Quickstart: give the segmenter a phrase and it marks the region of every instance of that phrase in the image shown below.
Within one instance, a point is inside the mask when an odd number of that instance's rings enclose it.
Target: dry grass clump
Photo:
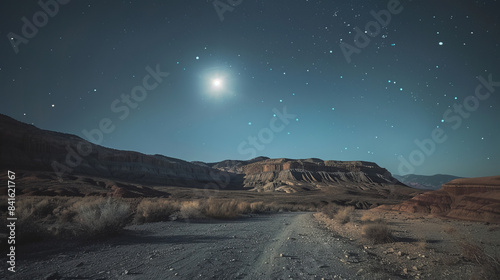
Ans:
[[[202,213],[201,212],[201,205],[200,201],[196,200],[194,201],[185,201],[181,203],[180,210],[180,218],[185,219],[198,219],[203,217]]]
[[[353,206],[350,206],[339,209],[338,211],[335,215],[334,218],[342,224],[345,224],[351,221],[351,217],[352,217],[354,211],[354,207]]]
[[[264,202],[251,202],[253,203],[249,203],[249,210],[246,212],[244,213],[256,213],[256,214],[260,213],[264,213],[270,211],[270,209],[269,205],[264,204]]]
[[[83,198],[48,197],[32,197],[22,196],[17,200],[16,207],[17,225],[19,229],[16,236],[24,243],[40,241],[54,237],[62,238],[63,237],[70,237],[74,236],[76,231],[73,219],[77,214],[72,205]]]
[[[363,215],[361,216],[360,221],[363,223],[382,223],[385,221],[377,215],[369,211],[364,211]]]
[[[141,223],[154,222],[167,221],[173,218],[176,213],[180,211],[181,206],[178,202],[170,200],[162,199],[142,199],[138,205],[137,204],[136,213],[134,219],[134,223]]]
[[[118,233],[128,223],[142,223],[164,221],[179,219],[203,219],[207,218],[224,219],[233,219],[243,214],[288,211],[307,211],[308,206],[299,204],[255,201],[242,201],[234,199],[220,198],[214,198],[180,201],[162,198],[123,199],[105,198],[99,196],[77,197],[53,197],[31,196],[20,196],[16,202],[17,236],[22,243],[35,242],[53,239],[78,237],[82,239],[101,238]],[[5,218],[7,214],[4,211],[1,215]]]
[[[226,199],[218,199],[211,197],[206,200],[185,201],[181,203],[180,210],[180,218],[187,219],[213,218],[218,219],[232,219],[242,215],[243,214],[249,214],[253,213],[257,214],[264,213],[269,213],[287,211],[306,211],[310,209],[305,206],[290,204],[279,204],[275,202],[267,203],[259,201],[257,202],[248,202],[235,199],[230,200]]]
[[[500,258],[492,256],[486,253],[484,249],[478,245],[466,240],[461,240],[458,242],[461,249],[462,255],[466,260],[476,263],[480,268],[479,279],[494,279],[500,275]]]
[[[329,218],[332,219],[334,219],[334,217],[337,213],[340,208],[341,207],[336,204],[329,204],[325,206],[321,209],[321,212],[324,214]]]
[[[57,202],[55,198],[45,198],[42,200],[34,198],[26,198],[22,197],[24,198],[18,200],[16,207],[16,213],[19,219],[25,219],[33,218],[42,219],[47,217],[51,215],[53,211],[54,206]]]
[[[86,238],[101,237],[118,232],[127,223],[130,211],[128,204],[122,201],[117,200],[91,197],[82,198],[78,197],[66,198],[68,197],[26,197],[22,196],[17,202],[16,209],[16,215],[18,219],[18,237],[24,243],[39,241],[54,238],[60,238],[79,237]]]
[[[373,223],[367,224],[362,227],[362,236],[374,244],[377,244],[394,242],[395,239],[393,235],[391,230],[385,222],[378,221]]]
[[[341,207],[335,204],[328,204],[328,205],[322,208],[321,212],[325,214],[328,218],[335,220],[342,224],[345,224],[351,221],[352,216],[355,208],[353,206]]]
[[[241,214],[248,209],[247,203],[238,201],[237,200],[223,201],[217,200],[213,198],[209,198],[204,204],[203,210],[203,214],[208,217],[218,219],[230,219],[235,218]]]
[[[102,198],[91,202],[80,204],[77,209],[77,215],[76,220],[80,227],[81,233],[84,237],[98,237],[112,235],[118,233],[126,224],[130,214],[130,206],[126,203],[118,200],[106,199]]]

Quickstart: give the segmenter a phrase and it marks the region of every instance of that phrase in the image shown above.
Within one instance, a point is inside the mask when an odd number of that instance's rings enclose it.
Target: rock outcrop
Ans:
[[[490,177],[470,178],[456,179],[442,185],[441,190],[426,192],[400,204],[391,206],[382,206],[379,208],[384,209],[416,213],[426,213],[458,219],[500,223],[500,176],[494,176]]]
[[[380,185],[395,185],[403,187],[401,183],[391,176],[390,172],[374,163],[370,162],[356,161],[324,161],[320,159],[313,158],[309,159],[269,159],[263,160],[246,165],[242,167],[245,176],[244,187],[256,191],[277,191],[294,192],[301,189],[306,190],[319,189],[334,185],[349,188],[367,189],[368,188],[380,187]]]

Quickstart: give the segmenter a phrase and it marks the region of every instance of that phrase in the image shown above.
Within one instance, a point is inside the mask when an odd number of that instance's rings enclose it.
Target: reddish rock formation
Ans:
[[[490,177],[468,178],[455,179],[443,185],[440,190],[427,192],[416,196],[409,200],[397,205],[389,206],[385,205],[380,207],[381,209],[392,210],[416,213],[428,213],[453,218],[489,222],[500,223],[500,176],[494,176]]]
[[[269,159],[256,162],[243,166],[241,171],[245,174],[244,187],[256,191],[276,191],[293,192],[301,190],[307,190],[320,189],[326,187],[338,186],[347,189],[365,190],[370,189],[386,189],[390,185],[400,189],[407,188],[398,181],[385,169],[372,162],[354,161],[324,161],[320,159],[290,159],[282,158],[280,159]]]

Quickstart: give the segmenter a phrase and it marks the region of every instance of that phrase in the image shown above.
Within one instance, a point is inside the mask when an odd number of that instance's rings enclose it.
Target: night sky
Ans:
[[[395,174],[411,173],[429,175],[440,173],[467,177],[500,175],[500,14],[500,1],[451,0],[447,1],[305,1],[276,0],[158,1],[26,1],[8,0],[1,3],[0,113],[44,129],[74,134],[107,147],[169,156],[191,161],[213,162],[228,159],[249,159],[256,156],[373,161]]]

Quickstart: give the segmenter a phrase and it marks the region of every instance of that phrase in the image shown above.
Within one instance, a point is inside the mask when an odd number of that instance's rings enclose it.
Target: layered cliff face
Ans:
[[[168,186],[195,187],[203,188],[208,184],[214,184],[229,189],[241,187],[241,179],[236,175],[211,168],[207,166],[202,166],[181,160],[158,155],[147,155],[136,152],[115,150],[96,145],[74,135],[53,132],[39,129],[33,126],[16,121],[4,115],[0,115],[0,170],[8,169],[22,171],[47,172],[53,180],[62,181],[72,181],[73,176],[82,175],[111,179],[121,181]]]
[[[281,158],[283,159],[269,159],[256,162],[243,166],[243,171],[245,174],[244,187],[256,191],[276,191],[295,192],[302,189],[307,190],[319,189],[330,186],[341,186],[353,188],[365,189],[379,186],[383,184],[388,185],[397,185],[403,187],[386,169],[380,167],[375,163],[359,161],[324,161],[320,159],[300,159],[296,160]]]
[[[452,218],[500,223],[500,176],[491,176],[493,177],[467,178],[456,179],[444,184],[440,190],[428,192],[418,195],[411,199],[400,204],[392,206],[382,206],[381,208],[386,209],[416,213],[429,213]]]

